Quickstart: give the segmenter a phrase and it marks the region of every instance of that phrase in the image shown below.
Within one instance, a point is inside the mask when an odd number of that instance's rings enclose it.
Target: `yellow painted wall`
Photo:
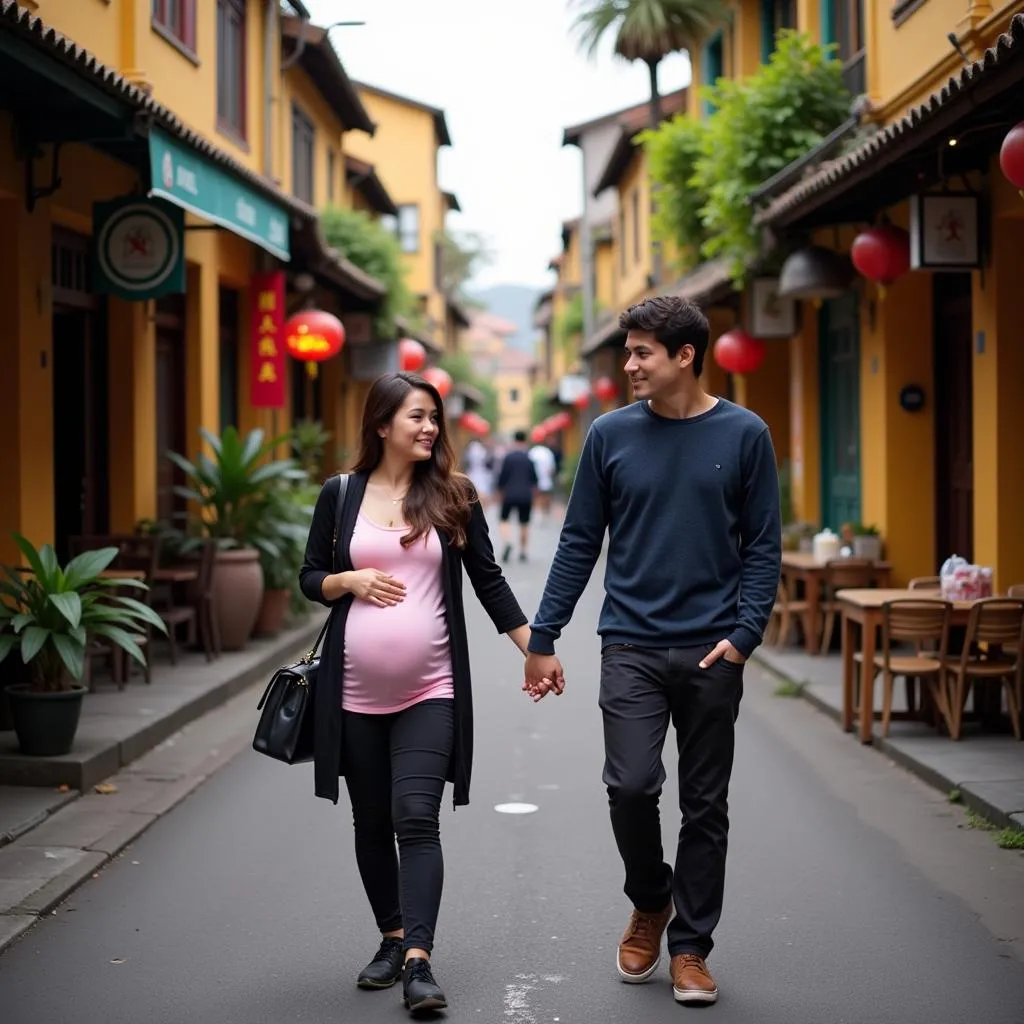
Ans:
[[[280,142],[282,190],[294,195],[292,131],[292,112],[294,104],[312,121],[316,128],[314,170],[314,207],[321,209],[328,204],[328,150],[334,151],[334,196],[337,204],[343,195],[344,161],[341,151],[344,125],[302,68],[296,65],[285,73],[282,94],[279,137]]]
[[[793,513],[797,520],[814,524],[820,524],[821,502],[820,371],[818,341],[818,318],[815,306],[808,302],[801,304],[801,329],[790,341],[790,379],[789,383],[790,413],[790,464],[791,470]]]
[[[416,203],[420,209],[420,245],[418,253],[405,255],[409,286],[415,294],[430,295],[435,292],[433,240],[435,234],[443,225],[436,168],[438,150],[433,116],[428,112],[362,88],[359,94],[378,130],[372,138],[363,133],[353,132],[345,137],[345,150],[354,156],[375,165],[378,174],[397,205]],[[443,325],[443,316],[432,301],[428,313]]]
[[[614,243],[609,240],[598,245],[595,250],[596,304],[598,312],[610,313],[617,311],[618,303],[617,299],[615,266],[616,252]]]
[[[647,279],[651,272],[650,231],[650,192],[645,153],[642,148],[638,148],[617,186],[619,207],[624,213],[624,238],[620,231],[622,222],[616,224],[616,248],[618,257],[625,245],[625,274],[619,262],[616,267],[618,278],[616,290],[622,304],[627,305],[637,300],[648,291]],[[639,259],[634,246],[634,213],[639,217]],[[639,197],[634,209],[634,193]]]
[[[501,434],[510,435],[517,430],[528,430],[530,426],[532,386],[529,372],[504,370],[495,375],[493,382],[498,392],[498,404],[499,410],[498,423],[494,425]],[[518,396],[513,400],[513,390]]]
[[[1024,203],[1000,172],[994,158],[989,179],[993,209],[991,268],[983,274],[974,273],[973,312],[975,336],[982,335],[984,346],[975,345],[973,360],[974,415],[973,432],[974,470],[974,558],[977,563],[994,566],[997,589],[1024,582],[1024,405],[1021,388],[1024,381],[1024,347],[1021,343],[1019,295],[1024,274]]]

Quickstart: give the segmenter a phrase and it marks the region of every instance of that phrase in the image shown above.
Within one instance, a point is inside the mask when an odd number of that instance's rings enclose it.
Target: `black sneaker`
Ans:
[[[429,960],[414,957],[406,961],[403,973],[403,983],[404,1003],[407,1009],[414,1014],[426,1011],[434,1011],[447,1008],[447,1002],[443,992],[437,984],[432,974]]]
[[[397,982],[402,973],[403,954],[403,940],[395,937],[384,937],[379,949],[371,961],[358,976],[357,986],[364,989],[380,989],[389,988]]]
[[[503,550],[502,557],[502,563],[507,563],[511,557],[512,551],[512,544],[506,544]]]
[[[519,563],[527,563],[528,559],[527,553],[524,551],[522,551],[519,556]]]

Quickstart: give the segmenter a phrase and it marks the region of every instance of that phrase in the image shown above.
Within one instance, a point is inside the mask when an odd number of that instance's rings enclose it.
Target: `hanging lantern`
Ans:
[[[435,387],[439,394],[442,400],[447,399],[452,389],[452,379],[448,373],[439,367],[430,367],[423,372],[422,376],[429,383]]]
[[[531,431],[529,436],[531,441],[538,444],[543,442],[547,436],[547,432],[542,424],[538,424]]]
[[[342,350],[345,340],[345,328],[338,318],[322,310],[306,310],[295,314],[285,323],[283,332],[285,348],[293,358],[306,363],[307,372],[311,378],[317,377],[317,364],[332,357]]]
[[[765,357],[766,349],[764,342],[751,336],[744,330],[737,328],[720,336],[715,343],[713,352],[716,363],[727,372],[738,374],[747,374],[755,372],[761,365]]]
[[[589,391],[582,393],[575,398],[572,404],[576,409],[581,411],[585,410],[589,407],[591,395]]]
[[[786,260],[780,272],[778,287],[778,295],[783,298],[804,299],[818,301],[840,297],[849,288],[852,278],[852,268],[848,260],[840,254],[820,246],[808,246],[793,253]]]
[[[1018,190],[1024,190],[1024,120],[1012,127],[1005,137],[1001,146],[999,157],[1000,167],[1003,174]]]
[[[484,436],[490,432],[490,423],[474,411],[466,411],[460,418],[459,422],[461,427],[469,432],[480,436]]]
[[[618,398],[619,391],[618,387],[613,379],[607,376],[603,376],[596,381],[593,389],[595,394],[599,401],[604,402],[611,402]]]
[[[570,413],[566,411],[562,411],[552,416],[548,422],[550,423],[553,431],[561,431],[570,428],[573,421]]]
[[[407,372],[418,372],[424,367],[427,357],[426,349],[421,343],[413,339],[406,338],[399,341],[398,348],[400,370]]]
[[[857,235],[851,246],[851,259],[857,270],[865,277],[886,287],[910,269],[910,241],[908,232],[889,223],[865,230]]]

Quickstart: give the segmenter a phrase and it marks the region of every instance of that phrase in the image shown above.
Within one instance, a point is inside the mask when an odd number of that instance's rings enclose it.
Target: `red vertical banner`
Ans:
[[[284,272],[254,273],[249,284],[252,305],[251,320],[250,399],[252,407],[276,409],[285,407],[285,376],[284,351],[281,337],[285,311],[285,293]]]

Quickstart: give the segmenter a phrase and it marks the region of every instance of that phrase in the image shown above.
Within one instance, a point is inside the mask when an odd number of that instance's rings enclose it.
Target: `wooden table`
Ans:
[[[791,598],[796,598],[796,582],[802,582],[804,586],[804,596],[808,607],[804,615],[804,640],[806,653],[813,655],[819,654],[821,636],[821,619],[820,610],[822,583],[826,568],[824,564],[816,561],[813,554],[801,552],[784,552],[782,556],[782,572]],[[884,561],[875,561],[874,566],[874,577],[873,582],[876,587],[887,587],[890,581],[891,565]]]
[[[198,579],[198,569],[185,566],[171,566],[167,567],[159,568],[155,571],[153,578],[155,583],[176,583],[191,582]]]
[[[940,600],[942,595],[937,591],[866,588],[840,590],[837,596],[842,614],[843,693],[842,724],[844,731],[852,731],[855,717],[854,705],[857,639],[855,626],[860,626],[861,679],[859,717],[859,738],[862,743],[870,743],[872,738],[872,723],[878,716],[874,711],[873,691],[876,674],[874,663],[877,647],[876,640],[882,621],[882,605],[892,600]],[[966,626],[974,601],[952,601],[951,626]]]

